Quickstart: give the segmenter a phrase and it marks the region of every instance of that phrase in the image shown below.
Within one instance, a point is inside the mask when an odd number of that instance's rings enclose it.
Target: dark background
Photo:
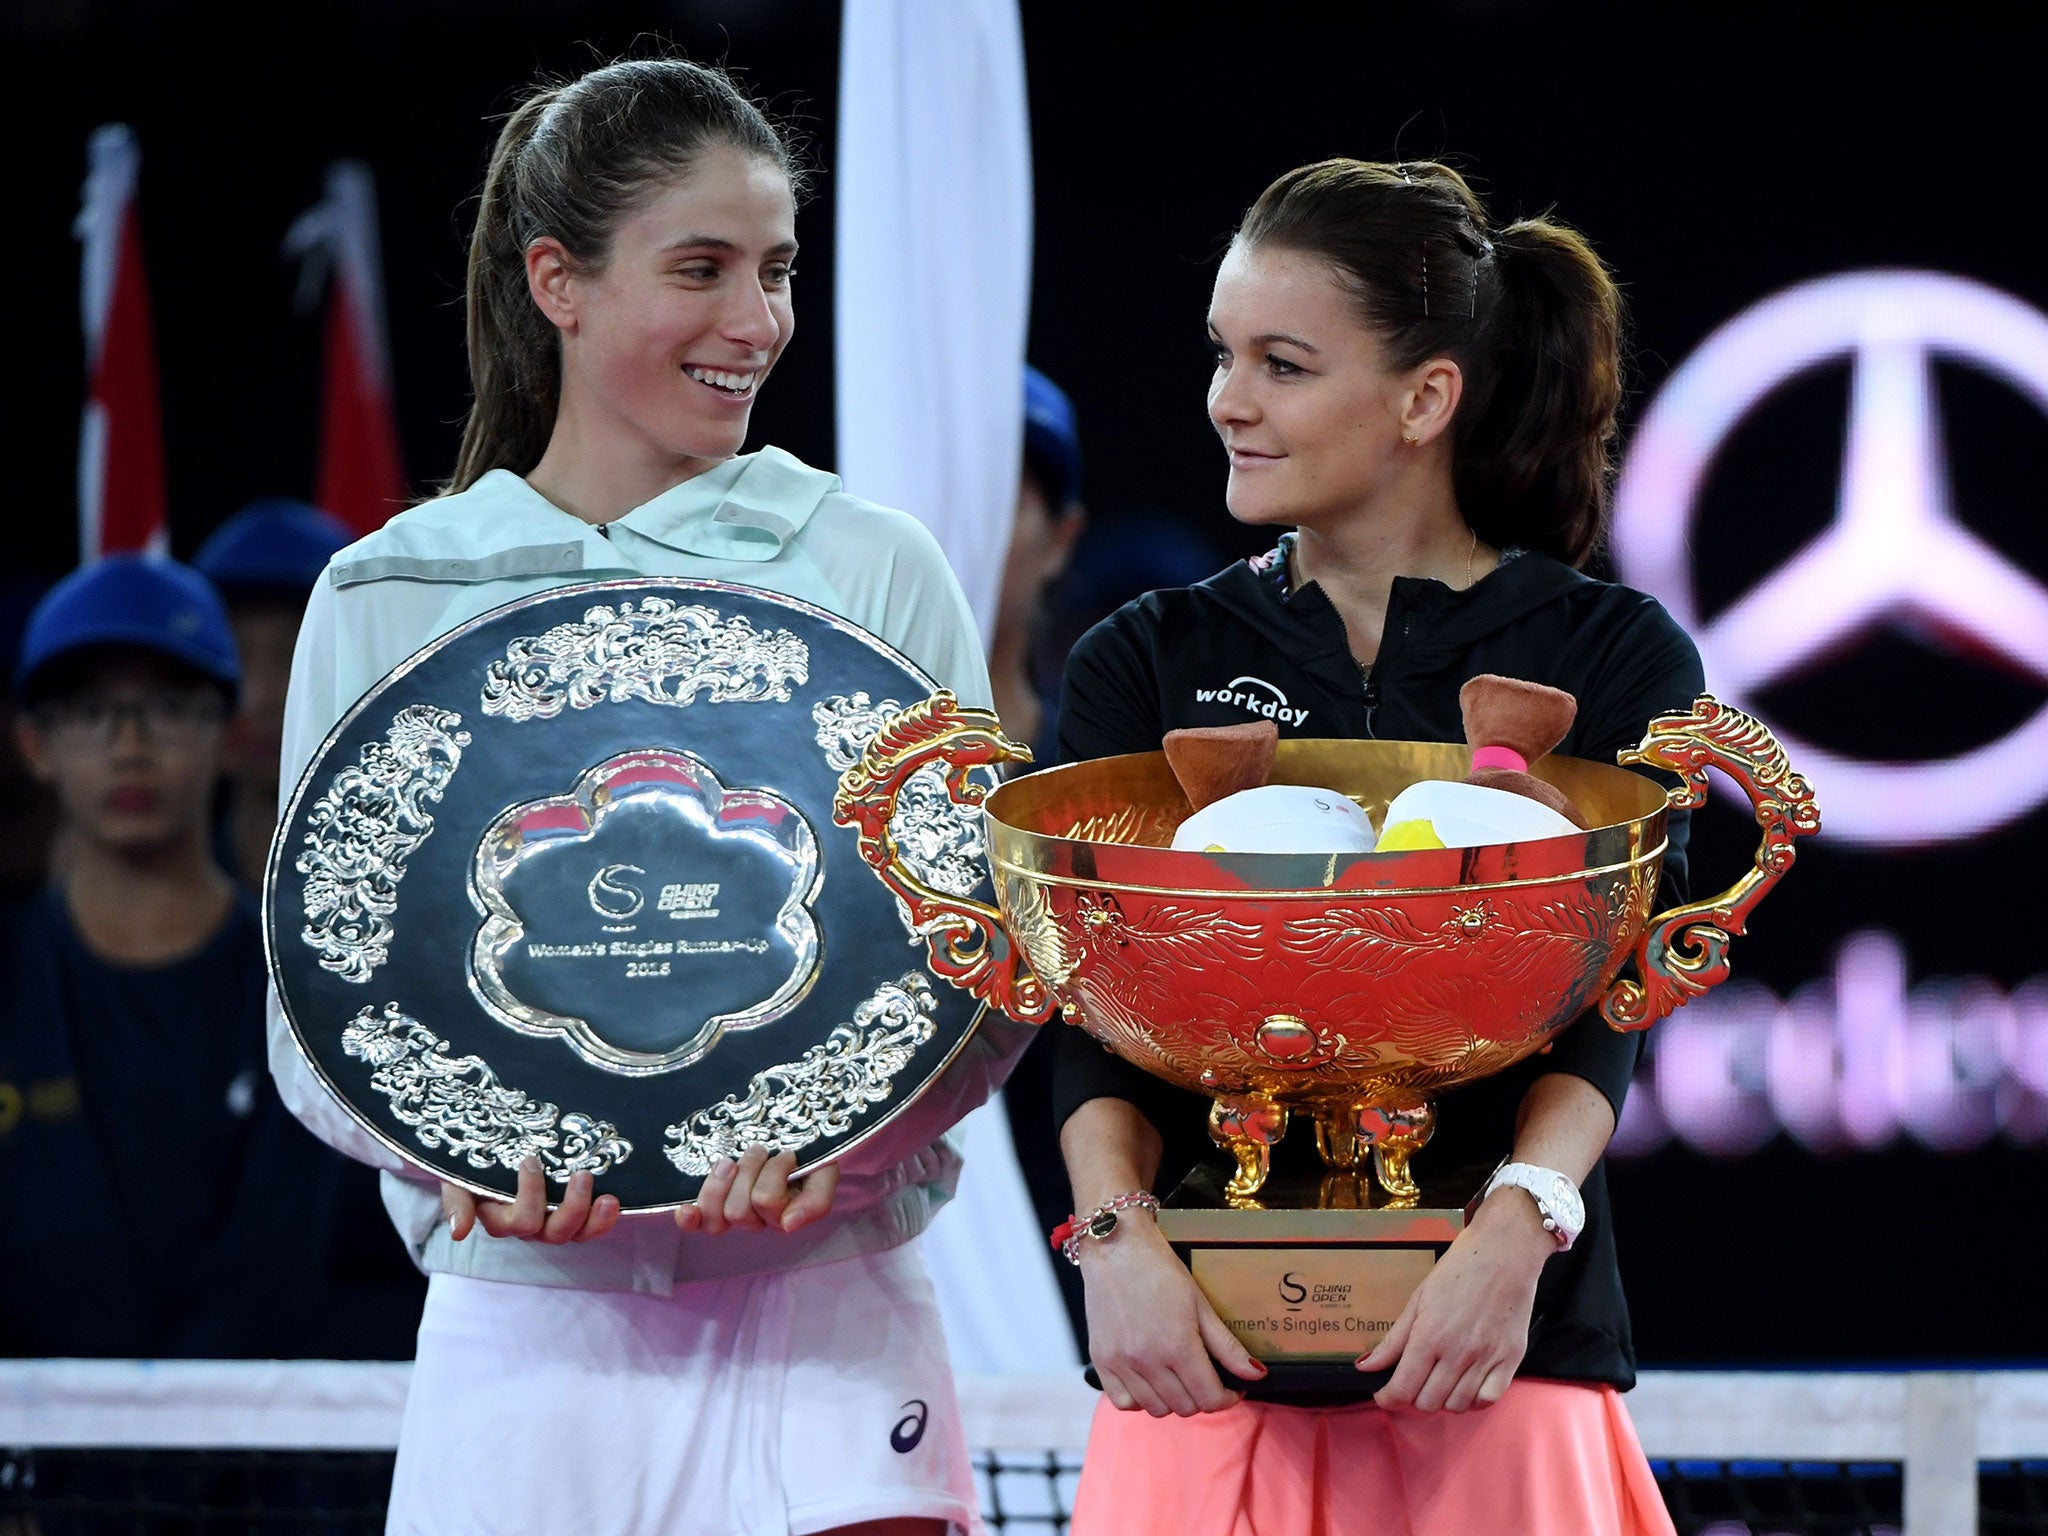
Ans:
[[[1790,283],[1850,268],[1910,265],[1969,275],[2048,307],[2048,233],[2041,210],[2043,32],[1965,5],[1584,7],[1534,1],[1333,8],[1024,2],[1039,201],[1030,355],[1075,395],[1084,428],[1087,501],[1099,522],[1152,510],[1190,523],[1232,554],[1256,548],[1221,507],[1222,466],[1203,413],[1203,312],[1215,257],[1236,216],[1275,173],[1325,154],[1450,159],[1468,169],[1500,220],[1550,207],[1586,231],[1623,279],[1635,316],[1635,415],[1676,365],[1722,321]],[[750,86],[808,129],[826,174],[801,220],[800,335],[756,413],[757,438],[831,464],[831,159],[838,34],[835,0],[698,0],[695,4],[415,0],[273,7],[8,1],[0,31],[15,96],[6,182],[8,365],[0,374],[10,571],[62,572],[75,557],[75,444],[83,384],[73,220],[92,126],[129,121],[143,144],[142,208],[162,379],[173,548],[181,555],[250,497],[311,490],[320,318],[293,310],[295,272],[278,247],[335,156],[366,159],[378,180],[396,393],[408,468],[422,493],[449,469],[466,400],[461,307],[464,231],[496,115],[539,70],[572,71],[659,39],[741,68]],[[2047,1215],[2048,1151],[2004,1142],[1946,1156],[1914,1146],[1819,1157],[1780,1137],[1745,1159],[1714,1160],[1671,1145],[1613,1170],[1626,1274],[1645,1363],[2048,1358],[2048,1312],[2024,1235]],[[1908,853],[1816,843],[1735,954],[1738,971],[1784,994],[1827,972],[1840,939],[1871,927],[1898,933],[1920,977],[1978,975],[2007,990],[2047,968],[2034,870],[2048,853],[2048,815],[2039,813],[1984,840]],[[1940,756],[1993,739],[2043,705],[2041,685],[1904,634],[1885,634],[1765,696],[1773,720],[1833,749],[1878,759]],[[1847,367],[1791,384],[1736,437],[1695,525],[1700,589],[1709,612],[1740,594],[1832,514]],[[2029,405],[1976,373],[1942,370],[1943,423],[1961,515],[2020,564],[2048,574],[2048,430]],[[1748,858],[1745,818],[1712,806],[1699,819],[1699,881],[1721,884]]]

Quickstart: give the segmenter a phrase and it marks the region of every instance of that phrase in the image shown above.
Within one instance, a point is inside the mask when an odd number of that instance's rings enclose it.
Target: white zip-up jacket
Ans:
[[[896,647],[967,704],[988,707],[990,693],[983,653],[963,594],[932,535],[913,518],[843,494],[838,478],[770,448],[724,462],[599,529],[557,508],[509,470],[491,471],[466,491],[412,508],[335,556],[310,599],[295,656],[283,735],[282,780],[286,801],[325,737],[351,705],[398,664],[438,636],[513,599],[566,584],[639,574],[725,580],[783,593],[840,614]],[[317,1136],[347,1154],[384,1170],[384,1199],[401,1236],[423,1269],[533,1284],[663,1294],[682,1282],[799,1267],[892,1247],[919,1234],[954,1190],[961,1162],[943,1133],[998,1088],[1034,1031],[991,1011],[943,1075],[904,1113],[932,1139],[914,1156],[886,1167],[863,1163],[859,1147],[845,1157],[833,1213],[792,1235],[769,1231],[685,1235],[667,1213],[622,1219],[604,1239],[566,1246],[491,1237],[478,1226],[460,1245],[451,1240],[434,1178],[404,1163],[355,1122],[301,1056],[272,992],[269,1058],[285,1102]]]

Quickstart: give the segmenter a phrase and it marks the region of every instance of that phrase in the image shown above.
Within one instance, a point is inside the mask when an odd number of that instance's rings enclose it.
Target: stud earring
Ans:
[[[1419,438],[1413,434],[1403,433],[1402,440],[1404,444],[1411,447],[1419,445]]]

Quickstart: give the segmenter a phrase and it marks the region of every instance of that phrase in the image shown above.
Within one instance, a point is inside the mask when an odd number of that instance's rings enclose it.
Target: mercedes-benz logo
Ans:
[[[1969,279],[1924,272],[1861,272],[1804,283],[1750,308],[1711,336],[1666,383],[1634,438],[1617,491],[1613,550],[1622,579],[1657,596],[1699,643],[1709,687],[1755,713],[1754,694],[1892,616],[1927,619],[2048,684],[2048,588],[1964,527],[1954,515],[1931,374],[1934,357],[1958,360],[2000,377],[2048,414],[2048,314]],[[1742,418],[1770,392],[1805,369],[1847,358],[1854,371],[1836,518],[1818,537],[1708,624],[1700,622],[1691,572],[1691,529],[1697,496],[1718,451]],[[1771,722],[1793,760],[1827,796],[1829,835],[1860,843],[1919,844],[1972,836],[2024,815],[2048,798],[2048,706],[2004,738],[1945,761],[1878,763],[1833,756]]]

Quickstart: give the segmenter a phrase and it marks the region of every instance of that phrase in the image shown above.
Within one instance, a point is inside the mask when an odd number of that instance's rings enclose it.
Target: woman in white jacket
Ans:
[[[772,448],[741,455],[751,406],[790,339],[798,168],[778,130],[720,72],[669,59],[618,63],[531,96],[502,127],[479,206],[468,271],[468,345],[474,401],[448,491],[338,554],[312,598],[294,662],[282,776],[289,788],[346,708],[396,664],[439,635],[513,598],[562,584],[636,573],[725,579],[805,598],[879,634],[971,705],[989,702],[981,648],[959,588],[931,536],[910,517],[844,495],[837,479]],[[931,1131],[930,1145],[894,1167],[864,1164],[858,1151],[791,1186],[792,1157],[755,1150],[714,1170],[698,1200],[676,1215],[627,1219],[579,1173],[550,1211],[538,1166],[522,1170],[516,1202],[482,1202],[403,1166],[350,1119],[302,1062],[274,1005],[271,1061],[288,1103],[326,1141],[385,1170],[386,1206],[430,1280],[388,1522],[394,1533],[536,1532],[927,1535],[976,1527],[975,1498],[932,1289],[909,1242],[951,1194],[959,1165],[942,1132],[997,1087],[1031,1031],[992,1017],[910,1113]]]

